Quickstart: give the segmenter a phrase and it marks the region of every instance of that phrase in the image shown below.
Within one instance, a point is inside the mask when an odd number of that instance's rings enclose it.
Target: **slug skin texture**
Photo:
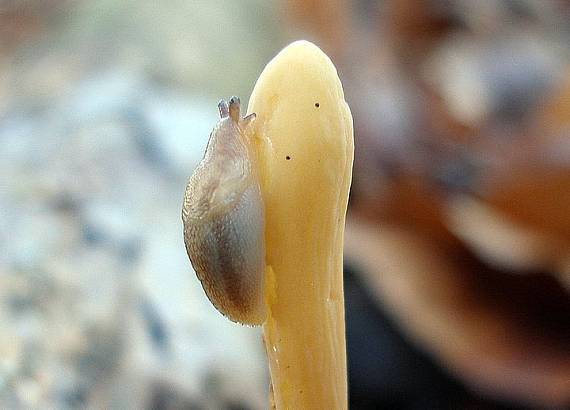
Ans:
[[[214,306],[229,319],[243,324],[258,325],[265,320],[265,307],[263,295],[264,245],[263,235],[264,227],[263,205],[252,137],[251,126],[255,119],[253,114],[241,119],[240,100],[233,96],[228,103],[224,101],[219,102],[220,119],[210,136],[204,157],[190,178],[185,193],[182,214],[184,229],[184,240],[188,255],[207,296]]]

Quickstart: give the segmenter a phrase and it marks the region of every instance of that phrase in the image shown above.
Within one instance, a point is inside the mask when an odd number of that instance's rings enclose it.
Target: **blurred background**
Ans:
[[[305,38],[318,44],[336,63],[354,117],[356,149],[354,177],[346,231],[345,282],[350,399],[352,409],[564,409],[570,402],[570,3],[560,0],[413,0],[355,1],[274,0],[218,1],[0,0],[0,408],[7,409],[261,409],[266,408],[269,382],[260,330],[231,324],[209,304],[185,254],[180,214],[185,182],[202,155],[210,131],[217,120],[217,100],[236,94],[246,101],[265,63],[290,41]]]

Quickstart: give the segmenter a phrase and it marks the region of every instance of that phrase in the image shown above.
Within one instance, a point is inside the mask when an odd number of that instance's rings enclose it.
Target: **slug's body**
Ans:
[[[219,102],[220,120],[211,134],[204,157],[190,178],[185,193],[182,214],[185,244],[188,255],[207,296],[216,308],[231,320],[252,325],[260,324],[266,319],[263,297],[264,247],[264,212],[250,126],[255,114],[241,118],[239,98],[232,97],[228,103],[224,101]]]

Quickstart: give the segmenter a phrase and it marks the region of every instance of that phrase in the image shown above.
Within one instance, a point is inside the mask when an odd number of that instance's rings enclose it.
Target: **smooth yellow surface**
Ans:
[[[263,327],[273,386],[275,403],[278,409],[347,409],[345,331],[342,268],[343,234],[353,160],[353,133],[352,118],[335,68],[330,60],[317,46],[305,41],[298,41],[286,47],[268,64],[258,80],[251,97],[248,112],[256,112],[255,132],[266,217],[265,239],[266,251],[265,296],[269,315]]]

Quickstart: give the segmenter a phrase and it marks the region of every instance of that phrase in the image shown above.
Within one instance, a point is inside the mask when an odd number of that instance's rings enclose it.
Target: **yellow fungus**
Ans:
[[[248,111],[257,115],[254,129],[261,188],[265,211],[265,299],[267,314],[263,329],[271,376],[275,406],[279,409],[347,409],[346,358],[343,285],[343,242],[345,218],[353,164],[353,129],[351,113],[345,101],[342,86],[334,66],[328,57],[315,45],[306,41],[297,41],[285,48],[268,64],[258,79],[250,99]]]

